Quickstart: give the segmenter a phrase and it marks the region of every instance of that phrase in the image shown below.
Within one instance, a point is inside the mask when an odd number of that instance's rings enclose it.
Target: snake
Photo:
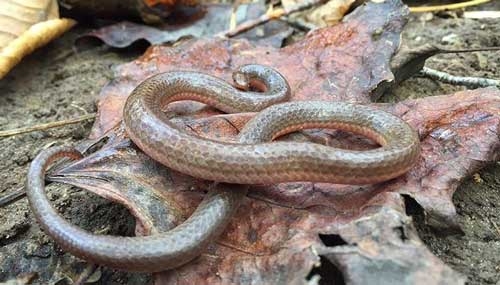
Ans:
[[[27,196],[34,215],[43,230],[65,250],[88,261],[114,268],[130,271],[156,272],[179,267],[198,257],[224,230],[245,196],[250,185],[263,185],[287,182],[307,181],[362,185],[383,182],[397,177],[409,171],[417,161],[420,152],[419,137],[409,124],[393,114],[368,106],[343,102],[323,101],[290,101],[291,89],[286,79],[277,70],[263,65],[247,64],[233,71],[233,84],[206,73],[190,71],[173,71],[156,74],[140,83],[127,98],[123,111],[123,121],[127,134],[137,147],[153,159],[169,168],[194,177],[215,182],[215,186],[208,193],[189,218],[169,231],[149,236],[128,237],[105,235],[97,235],[74,226],[61,217],[51,204],[45,192],[45,172],[51,163],[62,156],[80,160],[83,155],[71,147],[54,147],[41,151],[30,165],[27,182]],[[237,141],[227,142],[202,137],[184,130],[170,120],[170,116],[164,111],[167,104],[183,100],[193,100],[201,102],[227,113],[258,112],[240,131]],[[364,136],[376,142],[380,147],[367,150],[347,150],[310,142],[300,142],[275,140],[285,134],[310,128],[325,128],[341,130]]]

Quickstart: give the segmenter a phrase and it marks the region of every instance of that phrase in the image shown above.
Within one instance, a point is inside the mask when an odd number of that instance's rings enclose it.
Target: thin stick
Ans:
[[[450,84],[457,85],[465,86],[471,88],[475,88],[493,86],[500,87],[500,80],[496,80],[492,79],[477,77],[464,77],[451,75],[447,73],[429,68],[423,67],[419,74],[419,75]]]
[[[92,276],[98,267],[97,265],[92,263],[88,263],[82,272],[78,277],[76,281],[74,281],[73,285],[80,285],[85,284],[88,279]]]
[[[8,206],[9,205],[24,197],[26,193],[24,187],[20,187],[12,192],[0,197],[0,207]]]
[[[311,23],[309,23],[299,18],[295,19],[291,19],[288,17],[280,17],[280,20],[285,21],[292,26],[296,28],[304,31],[308,31],[313,30],[317,28],[317,26]]]
[[[500,236],[500,229],[498,225],[492,220],[490,218],[490,221],[493,225],[495,228],[497,232],[498,236]]]
[[[463,15],[464,18],[475,19],[495,18],[500,18],[500,11],[465,11]]]
[[[500,50],[500,47],[498,46],[494,47],[486,47],[472,48],[454,49],[439,48],[439,53],[462,53],[469,52],[488,51],[496,51]]]
[[[89,120],[95,118],[96,114],[88,114],[78,118],[47,123],[23,128],[12,129],[10,130],[0,131],[0,137],[7,137],[20,134],[36,131],[45,130],[47,129],[59,127],[67,125],[74,124]]]
[[[474,0],[470,1],[467,1],[458,3],[442,5],[431,6],[417,7],[410,7],[410,12],[417,13],[430,12],[434,12],[448,10],[459,9],[463,8],[477,5],[485,3],[490,2],[490,0]]]
[[[3,207],[7,206],[17,201],[26,196],[26,191],[25,186],[21,186],[12,192],[4,195],[0,197],[0,208]],[[51,146],[54,142],[53,142],[41,148],[45,149]],[[53,166],[49,169],[52,170],[54,166],[55,167],[59,166],[62,164],[57,164]],[[46,181],[47,185],[51,183],[51,181]],[[66,158],[59,162],[62,163]]]
[[[282,9],[282,8],[269,11],[265,14],[256,19],[247,21],[240,24],[233,29],[219,33],[217,36],[228,37],[233,37],[237,35],[253,28],[262,24],[266,23],[271,20],[280,18],[280,17],[288,15],[292,13],[304,10],[323,3],[326,1],[324,0],[308,0],[304,2],[293,6],[287,9]]]

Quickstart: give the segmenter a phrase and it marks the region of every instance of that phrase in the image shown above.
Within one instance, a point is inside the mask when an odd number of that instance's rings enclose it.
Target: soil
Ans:
[[[114,67],[137,57],[143,50],[137,46],[124,50],[120,50],[99,46],[77,51],[73,44],[76,37],[85,33],[89,28],[79,26],[23,60],[8,76],[0,81],[0,129],[4,130],[73,118],[96,111],[96,102],[99,91],[112,77]],[[494,163],[463,182],[454,197],[463,234],[447,235],[437,232],[425,224],[423,211],[414,203],[408,202],[408,212],[413,215],[419,234],[431,251],[457,271],[467,276],[469,284],[500,284],[500,163]],[[69,284],[85,271],[93,268],[63,252],[36,226],[25,198],[14,203],[0,208],[0,281],[8,280],[40,264],[46,264],[47,271],[39,272],[39,280],[50,280],[49,284]],[[500,46],[500,26],[497,19],[472,20],[455,17],[451,13],[436,15],[413,15],[403,34],[403,42],[413,47],[427,43],[440,44],[449,48]],[[35,132],[0,139],[0,197],[15,191],[23,186],[28,165],[40,150],[50,145],[71,145],[83,140],[89,133],[92,123],[88,121],[70,126]],[[108,234],[132,235],[135,221],[124,208],[92,194],[69,187],[49,187],[49,193],[56,208],[72,222],[84,228]],[[500,52],[475,52],[470,53],[438,55],[429,60],[426,66],[458,75],[500,78]],[[426,78],[410,78],[381,99],[385,102],[452,93],[465,88],[441,83]],[[100,268],[89,278],[97,284],[138,284],[151,283],[150,274],[126,273],[105,268]],[[500,10],[500,2],[483,7],[493,10]],[[67,270],[59,269],[69,265]]]

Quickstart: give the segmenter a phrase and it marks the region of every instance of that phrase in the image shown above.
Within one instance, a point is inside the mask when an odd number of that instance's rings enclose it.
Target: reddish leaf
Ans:
[[[455,221],[456,211],[451,199],[453,194],[463,179],[477,171],[487,163],[500,159],[500,143],[499,139],[500,127],[500,95],[497,88],[487,88],[468,91],[459,92],[451,96],[443,96],[431,97],[420,100],[413,100],[405,101],[391,107],[391,111],[406,120],[418,130],[422,141],[422,157],[420,163],[407,175],[405,180],[398,180],[389,185],[390,190],[409,194],[416,199],[418,203],[422,205],[428,214],[430,224],[444,228],[449,227],[459,227]]]

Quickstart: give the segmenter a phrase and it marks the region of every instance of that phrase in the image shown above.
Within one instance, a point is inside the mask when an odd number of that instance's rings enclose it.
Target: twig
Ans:
[[[247,21],[240,24],[233,29],[219,33],[217,36],[226,37],[233,37],[237,35],[269,21],[275,19],[300,11],[307,9],[325,2],[325,0],[308,0],[304,2],[293,6],[286,9],[282,9],[282,8],[269,11],[265,14],[256,19]]]
[[[401,82],[417,74],[424,66],[427,59],[435,55],[441,54],[486,51],[493,51],[500,50],[500,47],[484,47],[476,48],[454,49],[447,49],[431,44],[425,44],[416,48],[408,48],[407,46],[403,46],[391,60],[391,69],[395,75],[395,80],[394,85],[397,85]],[[384,91],[382,89],[378,91]]]
[[[499,237],[500,237],[500,229],[499,227],[493,220],[489,219],[491,223],[495,228]]]
[[[500,11],[465,11],[463,15],[464,18],[475,19],[495,18],[500,18]]]
[[[25,133],[59,127],[67,125],[74,124],[89,120],[95,118],[96,114],[88,114],[78,118],[48,123],[33,126],[22,128],[0,131],[0,137],[6,137]]]
[[[459,9],[463,8],[477,5],[485,3],[490,2],[490,0],[474,0],[470,1],[467,1],[458,3],[442,5],[431,6],[417,7],[410,7],[410,12],[418,13],[429,12],[434,12],[448,10]]]
[[[11,193],[9,193],[1,197],[0,198],[0,207],[8,206],[9,205],[24,197],[26,193],[24,187],[20,187]]]
[[[294,27],[303,31],[308,31],[313,30],[317,28],[317,26],[311,23],[309,23],[300,18],[294,19],[292,19],[288,17],[280,17],[280,20],[287,22],[289,24]]]
[[[456,76],[440,71],[425,67],[423,67],[419,74],[419,75],[450,84],[457,85],[465,86],[469,88],[475,88],[493,86],[500,87],[500,80],[496,80],[492,79],[477,77],[468,77]]]
[[[494,46],[496,47],[486,47],[470,48],[456,49],[438,48],[438,53],[442,54],[447,53],[462,53],[471,52],[490,51],[496,51],[500,50],[500,47],[498,46]]]
[[[76,281],[74,281],[73,285],[81,285],[86,283],[86,282],[92,275],[98,267],[96,264],[88,263],[82,272],[78,277]]]
[[[7,206],[17,201],[26,196],[26,190],[24,186],[21,186],[12,192],[0,197],[0,208],[3,207]],[[67,162],[67,158],[64,158],[57,164],[49,168],[51,170],[55,167],[61,166],[66,160]],[[42,147],[42,149],[46,149],[52,146],[55,142],[52,142]],[[81,146],[83,145],[81,144],[76,148],[80,149],[78,150],[84,152],[89,149],[88,148],[82,151]],[[51,181],[50,181],[46,180],[46,184],[48,185],[49,184],[53,182]],[[83,143],[84,146],[87,143]],[[90,147],[90,145],[87,146]]]

